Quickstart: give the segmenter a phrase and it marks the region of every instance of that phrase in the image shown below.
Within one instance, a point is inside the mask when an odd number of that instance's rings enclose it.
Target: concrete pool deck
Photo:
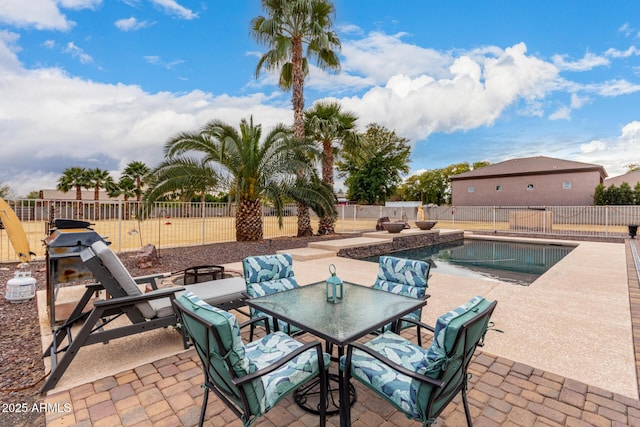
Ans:
[[[462,303],[477,294],[500,301],[492,320],[502,333],[491,331],[481,352],[498,361],[515,361],[516,366],[530,366],[535,371],[544,371],[557,378],[562,377],[572,382],[586,384],[633,399],[638,399],[638,385],[630,304],[625,243],[564,242],[577,245],[573,251],[529,287],[515,286],[496,281],[447,275],[434,270],[429,281],[429,303],[423,311],[423,321],[433,323],[437,316]],[[183,354],[179,335],[174,330],[160,330],[155,337],[142,338],[144,334],[82,349],[49,399],[57,399],[70,394],[57,392],[100,383],[101,379],[115,377],[138,367]],[[367,285],[373,284],[377,270],[377,264],[320,253],[314,248],[313,255],[294,260],[294,271],[301,285],[315,282],[329,276],[328,265],[334,263],[341,279]],[[225,265],[229,270],[242,271],[241,262]]]

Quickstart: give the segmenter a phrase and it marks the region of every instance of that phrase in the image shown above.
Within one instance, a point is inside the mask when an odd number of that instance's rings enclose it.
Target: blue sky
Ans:
[[[412,173],[460,162],[486,160],[494,163],[511,158],[541,155],[604,165],[610,176],[622,174],[627,163],[640,163],[640,2],[629,0],[497,1],[337,0],[334,26],[341,40],[342,73],[333,76],[312,67],[305,90],[307,108],[320,99],[334,99],[359,116],[360,127],[375,121],[412,140]],[[137,159],[153,166],[161,162],[163,142],[178,131],[195,130],[213,117],[235,124],[250,114],[267,129],[279,122],[292,123],[290,94],[279,91],[274,76],[264,73],[256,81],[254,69],[263,48],[249,36],[249,20],[263,12],[259,0],[216,2],[183,0],[0,0],[0,183],[10,185],[18,195],[54,186],[63,169],[73,165],[110,170],[116,179],[127,163]]]

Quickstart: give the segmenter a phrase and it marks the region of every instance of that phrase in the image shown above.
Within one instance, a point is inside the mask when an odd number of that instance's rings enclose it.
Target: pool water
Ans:
[[[490,278],[514,284],[528,286],[573,250],[574,246],[482,240],[467,239],[462,243],[456,242],[396,252],[388,255],[411,259],[429,261],[432,271],[462,276]],[[368,261],[378,262],[378,256],[364,259]]]

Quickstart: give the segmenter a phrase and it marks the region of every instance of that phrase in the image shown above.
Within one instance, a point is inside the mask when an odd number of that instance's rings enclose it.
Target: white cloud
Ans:
[[[581,153],[577,160],[604,165],[610,177],[615,176],[626,172],[624,165],[630,163],[640,163],[640,152],[637,147],[640,147],[640,121],[632,121],[623,126],[621,130],[620,135],[610,140],[595,140],[580,146]]]
[[[608,49],[605,53],[606,56],[609,56],[615,58],[626,58],[632,56],[636,56],[640,55],[640,49],[639,49],[635,46],[630,46],[627,50],[623,51],[618,50],[613,48]]]
[[[549,115],[549,119],[553,121],[556,120],[569,120],[571,117],[571,111],[570,107],[562,106],[554,112],[553,113]]]
[[[416,140],[423,139],[435,132],[450,132],[473,129],[482,126],[490,126],[510,106],[521,100],[534,109],[538,108],[537,101],[556,88],[557,69],[552,65],[534,57],[527,56],[525,44],[518,44],[501,51],[495,57],[496,49],[491,49],[491,54],[483,57],[476,54],[474,58],[464,55],[454,59],[446,71],[450,78],[435,78],[430,74],[424,74],[413,77],[398,72],[389,78],[385,86],[374,87],[362,96],[341,99],[346,110],[357,111],[364,123],[376,122],[397,130],[401,134]]]
[[[571,96],[571,108],[574,109],[578,109],[580,108],[587,103],[591,101],[591,99],[587,96],[582,97],[578,95],[574,92]]]
[[[93,59],[90,55],[86,54],[83,50],[72,42],[69,42],[63,52],[70,54],[74,58],[78,59],[82,64],[92,63]]]
[[[184,63],[184,60],[175,60],[168,62],[169,63],[163,61],[160,56],[154,55],[148,55],[150,56],[145,56],[144,58],[148,63],[162,67],[171,70],[175,69],[176,66],[181,64]]]
[[[596,93],[600,95],[609,97],[613,96],[628,95],[640,91],[640,84],[636,84],[623,80],[612,80],[600,84],[584,85],[584,90]]]
[[[578,71],[587,71],[599,66],[606,66],[610,64],[610,62],[607,58],[587,52],[583,58],[575,61],[566,61],[567,55],[555,55],[551,58],[553,62],[559,70]]]
[[[57,43],[53,40],[46,40],[42,45],[47,48],[50,49],[51,49],[55,48],[56,44]]]
[[[344,73],[352,75],[366,76],[377,84],[383,84],[394,75],[401,74],[411,77],[419,76],[427,70],[432,77],[446,77],[450,76],[448,68],[452,61],[452,57],[434,50],[403,42],[402,38],[407,37],[407,33],[400,33],[389,35],[373,31],[364,38],[344,42],[342,46],[342,52],[344,56],[342,67]]]
[[[126,32],[130,31],[134,31],[151,26],[151,24],[147,21],[139,21],[134,17],[128,17],[130,18],[125,18],[115,21],[114,25],[119,29]]]
[[[0,3],[0,21],[19,28],[26,28],[33,27],[39,30],[68,30],[76,24],[72,21],[69,21],[59,8],[74,9],[94,9],[102,4],[102,0],[2,0]]]
[[[153,3],[159,6],[167,13],[178,17],[182,19],[190,20],[198,18],[198,14],[187,8],[179,4],[174,0],[149,0]]]

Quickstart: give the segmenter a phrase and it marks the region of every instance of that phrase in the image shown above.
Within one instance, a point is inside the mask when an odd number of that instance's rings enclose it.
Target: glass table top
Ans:
[[[294,289],[247,300],[247,304],[259,310],[288,322],[332,343],[343,346],[388,323],[426,304],[425,300],[398,295],[368,287],[344,282],[344,299],[337,303],[327,302],[325,281],[299,287]]]

